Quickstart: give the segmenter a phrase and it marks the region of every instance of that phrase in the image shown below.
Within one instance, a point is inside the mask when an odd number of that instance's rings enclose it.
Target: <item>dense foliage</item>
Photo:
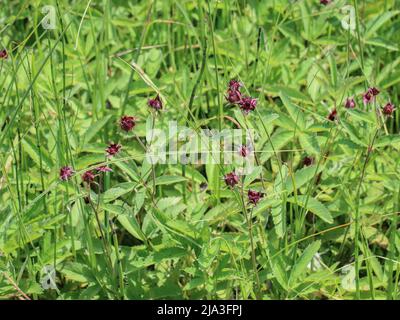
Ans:
[[[396,0],[219,0],[3,0],[0,19],[0,298],[10,299],[398,299],[400,271],[399,211],[400,207],[399,129],[400,67],[400,2]],[[196,131],[200,129],[255,129],[251,151],[244,145],[237,151],[244,157],[254,150],[256,163],[254,171],[242,176],[233,165],[205,164],[152,164],[144,157],[149,144],[148,128],[166,129],[171,121]]]

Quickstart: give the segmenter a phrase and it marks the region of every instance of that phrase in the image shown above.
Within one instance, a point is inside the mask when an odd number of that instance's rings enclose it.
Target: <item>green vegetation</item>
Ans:
[[[334,0],[330,1],[298,0],[3,0],[0,17],[0,119],[0,299],[400,299],[400,157],[400,116],[396,109],[400,99],[400,2],[396,0]],[[255,171],[244,176],[227,175],[239,169],[225,164],[151,164],[144,158],[149,144],[148,128],[166,129],[170,120],[192,129],[254,129]],[[234,101],[238,88],[227,90],[230,79],[241,81],[240,97]],[[246,103],[245,96],[257,98]]]

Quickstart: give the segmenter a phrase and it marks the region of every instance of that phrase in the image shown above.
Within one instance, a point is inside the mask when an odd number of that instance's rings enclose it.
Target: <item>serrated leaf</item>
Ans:
[[[308,200],[306,195],[300,195],[296,197],[291,197],[287,199],[287,201],[298,205],[304,208],[313,213],[324,221],[328,223],[333,223],[333,218],[331,214],[327,208],[320,202],[316,199],[308,196]]]
[[[297,279],[307,270],[308,263],[309,264],[314,256],[318,251],[321,245],[321,241],[319,240],[318,240],[309,245],[304,251],[293,267],[290,274],[289,286],[294,287],[295,287]]]

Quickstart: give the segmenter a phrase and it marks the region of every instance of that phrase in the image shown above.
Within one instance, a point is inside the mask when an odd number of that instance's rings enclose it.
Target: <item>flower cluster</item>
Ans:
[[[380,92],[377,88],[373,87],[371,88],[369,88],[363,95],[363,100],[364,104],[372,103],[375,99],[375,95],[376,97]]]
[[[243,85],[239,81],[235,80],[230,80],[228,87],[227,94],[225,97],[228,102],[232,104],[236,104],[239,105],[244,114],[247,114],[256,109],[257,104],[257,99],[247,96],[242,96],[240,89]]]
[[[239,183],[239,176],[233,171],[231,172],[226,174],[224,177],[225,182],[228,187],[233,188]],[[263,195],[262,193],[254,190],[249,189],[247,194],[249,203],[255,205],[259,202]]]
[[[374,102],[377,95],[379,95],[380,91],[377,87],[371,87],[367,89],[367,91],[362,94],[363,101],[365,105]],[[391,102],[389,102],[384,106],[383,106],[381,110],[384,115],[389,117],[393,114],[396,108],[395,107]],[[353,109],[356,107],[356,103],[354,99],[355,98],[350,97],[348,98],[347,98],[344,104],[344,107],[348,109]],[[332,118],[332,117],[331,113],[328,117],[328,119]]]

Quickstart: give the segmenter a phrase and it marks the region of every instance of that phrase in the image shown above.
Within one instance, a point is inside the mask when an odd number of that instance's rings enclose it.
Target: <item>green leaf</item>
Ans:
[[[297,125],[299,130],[303,131],[306,127],[306,121],[302,109],[297,106],[291,103],[290,99],[282,92],[281,91],[280,96],[282,101],[292,119]]]
[[[118,184],[114,187],[104,192],[103,197],[103,202],[105,203],[110,202],[129,192],[131,192],[138,184],[134,182],[124,182],[126,183],[122,183]]]
[[[181,182],[187,181],[188,180],[184,177],[180,176],[171,176],[165,175],[156,178],[155,183],[157,185],[168,185]]]
[[[376,147],[385,147],[387,146],[400,147],[400,135],[396,134],[397,135],[388,135],[382,136],[378,138],[374,145]]]
[[[52,162],[49,156],[46,151],[42,148],[41,147],[40,153],[38,147],[31,142],[31,141],[26,138],[25,137],[22,141],[22,145],[24,149],[32,159],[33,160],[34,160],[37,165],[40,165],[40,155],[41,153],[42,161],[42,165],[44,170],[48,172],[49,172],[52,167]]]
[[[86,131],[83,136],[83,139],[81,144],[82,146],[91,141],[103,127],[108,121],[111,117],[111,115],[108,115],[91,125],[89,127]]]
[[[108,211],[117,215],[117,219],[121,224],[124,228],[126,230],[133,236],[138,239],[146,242],[146,238],[130,208],[117,205],[105,204],[102,207],[103,209]]]
[[[368,112],[357,109],[346,109],[346,112],[352,117],[358,120],[364,121],[370,123],[376,123],[376,118],[373,112]]]
[[[307,195],[301,195],[297,196],[297,202],[295,197],[291,197],[287,199],[287,201],[298,205],[304,208],[313,213],[324,221],[328,223],[333,223],[333,218],[331,214],[327,208],[320,202],[314,198],[310,197],[309,196],[307,201]]]
[[[307,266],[311,261],[313,257],[318,251],[321,245],[321,241],[318,240],[309,245],[304,251],[302,255],[300,257],[296,262],[291,271],[290,276],[289,284],[291,287],[296,284],[296,282],[301,275],[306,271],[307,267]]]

